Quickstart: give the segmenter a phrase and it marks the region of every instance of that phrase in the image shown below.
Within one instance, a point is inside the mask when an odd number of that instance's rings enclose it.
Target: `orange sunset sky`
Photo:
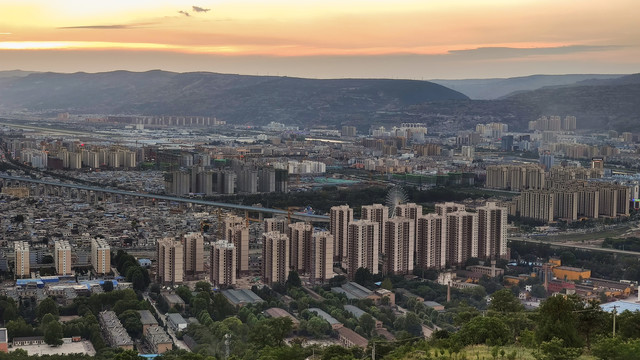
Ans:
[[[392,1],[370,0],[290,0],[240,0],[196,1],[145,0],[111,1],[0,0],[0,71],[14,69],[69,72],[82,71],[94,72],[122,69],[138,71],[154,69],[177,71],[210,71],[230,73],[311,77],[378,77],[419,79],[504,77],[537,74],[592,73],[640,73],[640,3],[636,0],[400,0]]]

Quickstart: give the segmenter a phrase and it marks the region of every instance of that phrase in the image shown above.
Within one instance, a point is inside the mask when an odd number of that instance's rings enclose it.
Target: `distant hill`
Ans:
[[[12,70],[8,71],[0,71],[0,78],[6,78],[23,77],[36,72],[30,71],[15,70]]]
[[[540,114],[575,115],[578,119],[578,127],[597,129],[614,129],[620,131],[632,131],[637,132],[640,124],[640,74],[634,74],[614,79],[604,80],[589,80],[566,86],[544,88],[532,91],[523,92],[507,97],[504,101]],[[522,120],[519,125],[525,127]]]
[[[433,82],[447,87],[460,92],[475,100],[487,100],[498,99],[516,92],[535,90],[545,87],[567,85],[574,84],[578,82],[594,80],[596,81],[614,79],[625,75],[582,74],[573,74],[571,75],[535,75],[522,77],[483,79],[447,80],[430,80]]]
[[[24,108],[34,110],[61,110],[79,113],[215,116],[230,123],[260,125],[274,120],[291,124],[320,124],[335,125],[365,120],[379,111],[394,110],[425,102],[468,99],[465,95],[440,85],[425,81],[377,79],[347,79],[325,80],[279,77],[234,75],[203,72],[191,73],[176,73],[156,70],[145,72],[118,71],[92,74],[86,73],[63,74],[57,73],[36,73],[21,77],[8,78],[0,82],[0,108]]]

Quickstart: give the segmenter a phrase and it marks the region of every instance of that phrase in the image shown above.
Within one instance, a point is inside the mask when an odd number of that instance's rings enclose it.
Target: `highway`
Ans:
[[[607,248],[594,247],[586,246],[582,244],[568,243],[563,243],[555,241],[534,239],[526,238],[522,238],[510,237],[507,241],[512,241],[528,243],[540,244],[544,244],[549,245],[553,247],[558,247],[590,251],[609,253],[618,254],[631,255],[640,257],[640,252]]]
[[[242,211],[255,212],[274,215],[286,215],[290,214],[285,210],[251,206],[234,204],[193,199],[154,194],[141,193],[137,192],[95,187],[83,185],[39,180],[29,178],[17,177],[0,174],[0,179],[25,182],[43,185],[64,187],[81,190],[108,193],[124,196],[140,197],[144,198],[153,199],[160,201],[194,204]],[[329,217],[325,215],[319,215],[295,212],[291,214],[291,217],[312,222],[329,222]]]

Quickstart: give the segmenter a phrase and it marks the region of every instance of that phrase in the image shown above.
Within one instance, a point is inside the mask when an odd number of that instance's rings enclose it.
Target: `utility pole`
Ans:
[[[372,360],[375,360],[375,342],[373,342],[372,355]]]
[[[616,327],[615,325],[617,313],[617,305],[614,305],[613,308],[613,337],[615,337]]]

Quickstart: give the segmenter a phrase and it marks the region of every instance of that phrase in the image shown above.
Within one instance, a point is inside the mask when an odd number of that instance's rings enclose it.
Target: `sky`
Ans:
[[[375,78],[445,79],[508,77],[538,74],[565,74],[588,73],[620,74],[640,72],[640,7],[637,0],[312,0],[126,0],[93,1],[81,0],[0,0],[0,70],[56,71],[61,72],[126,70],[139,71],[158,69],[181,72],[202,71],[256,75],[273,75],[318,78],[364,77]]]

